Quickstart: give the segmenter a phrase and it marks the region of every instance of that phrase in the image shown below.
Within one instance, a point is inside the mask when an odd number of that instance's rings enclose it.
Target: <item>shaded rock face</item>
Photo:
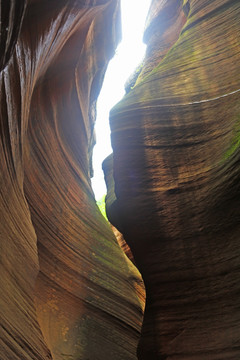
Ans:
[[[115,213],[114,208],[116,204],[115,185],[113,175],[113,154],[110,154],[103,162],[102,167],[105,177],[105,181],[107,189],[107,194],[105,199],[106,209],[106,214],[112,226],[112,229],[120,246],[129,259],[135,264],[135,261],[130,248],[126,242],[121,232],[120,233],[121,226],[119,221],[117,209]],[[118,226],[118,230],[114,225]]]
[[[145,282],[147,298],[141,339],[138,350],[138,358],[142,360],[155,359],[233,360],[240,358],[240,282],[240,249],[239,245],[240,223],[240,153],[239,149],[240,103],[240,50],[240,1],[215,0],[170,1],[153,1],[149,14],[145,36],[148,46],[146,60],[136,85],[111,112],[111,121],[113,153],[113,174],[115,185],[115,199],[109,203],[110,219],[121,232],[129,245]]]
[[[97,208],[90,185],[90,156],[94,140],[93,129],[95,117],[95,105],[107,64],[113,53],[119,38],[119,2],[114,0],[88,1],[29,1],[27,8],[24,1],[12,0],[7,7],[6,2],[1,2],[1,24],[5,30],[1,32],[1,64],[0,83],[1,88],[0,139],[0,165],[1,169],[0,204],[1,283],[0,308],[0,360],[44,360],[48,359],[67,360],[136,359],[136,348],[140,332],[142,318],[143,300],[138,297],[140,277],[139,273],[121,250],[107,223]]]

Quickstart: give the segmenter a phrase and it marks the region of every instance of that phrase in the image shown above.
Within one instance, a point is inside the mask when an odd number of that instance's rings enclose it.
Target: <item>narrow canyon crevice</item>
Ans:
[[[211,360],[238,360],[240,353],[239,297],[240,255],[239,239],[240,227],[240,153],[239,149],[240,93],[240,2],[233,0],[153,0],[148,16],[144,38],[147,45],[146,55],[136,82],[122,100],[111,110],[110,119],[113,153],[103,164],[108,191],[106,199],[107,216],[115,229],[119,244],[108,223],[99,212],[91,187],[91,156],[94,137],[95,107],[107,65],[120,41],[120,2],[116,0],[53,0],[1,1],[0,44],[0,185],[0,360]],[[146,288],[146,309],[144,288],[142,278]]]

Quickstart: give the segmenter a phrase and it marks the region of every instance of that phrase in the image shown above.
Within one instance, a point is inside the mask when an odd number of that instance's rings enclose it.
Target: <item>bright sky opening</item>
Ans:
[[[95,128],[96,134],[96,144],[93,153],[93,164],[94,176],[92,179],[92,187],[97,201],[106,193],[106,189],[102,167],[102,162],[112,151],[110,138],[109,117],[109,113],[111,109],[125,95],[124,85],[126,81],[136,68],[144,57],[146,46],[142,41],[145,22],[151,0],[121,0],[122,24],[122,41],[118,47],[115,56],[110,62],[108,67],[106,73],[101,92],[98,99],[97,106],[97,116]]]

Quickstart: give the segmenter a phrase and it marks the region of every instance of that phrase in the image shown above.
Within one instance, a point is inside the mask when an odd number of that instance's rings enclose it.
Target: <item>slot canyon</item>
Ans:
[[[91,187],[92,151],[95,143],[94,126],[96,115],[96,104],[107,66],[121,40],[120,0],[0,0],[0,170],[0,360],[240,360],[240,243],[240,150],[240,0],[152,0],[145,27],[144,40],[148,48],[140,69],[124,97],[109,113],[113,154],[104,160],[103,167],[107,187],[106,210],[109,222],[100,213]]]

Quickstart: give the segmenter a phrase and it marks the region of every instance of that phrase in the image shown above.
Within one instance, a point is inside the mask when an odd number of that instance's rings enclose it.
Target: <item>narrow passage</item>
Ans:
[[[142,41],[145,22],[151,0],[121,0],[122,24],[122,40],[117,49],[114,57],[110,62],[105,77],[102,89],[98,99],[97,108],[97,116],[95,128],[97,142],[94,148],[93,155],[93,162],[94,176],[92,179],[92,185],[96,200],[100,200],[106,193],[106,188],[103,174],[101,166],[103,161],[112,151],[110,139],[109,116],[109,112],[114,105],[121,100],[125,93],[124,84],[140,63],[144,57],[146,45]]]

